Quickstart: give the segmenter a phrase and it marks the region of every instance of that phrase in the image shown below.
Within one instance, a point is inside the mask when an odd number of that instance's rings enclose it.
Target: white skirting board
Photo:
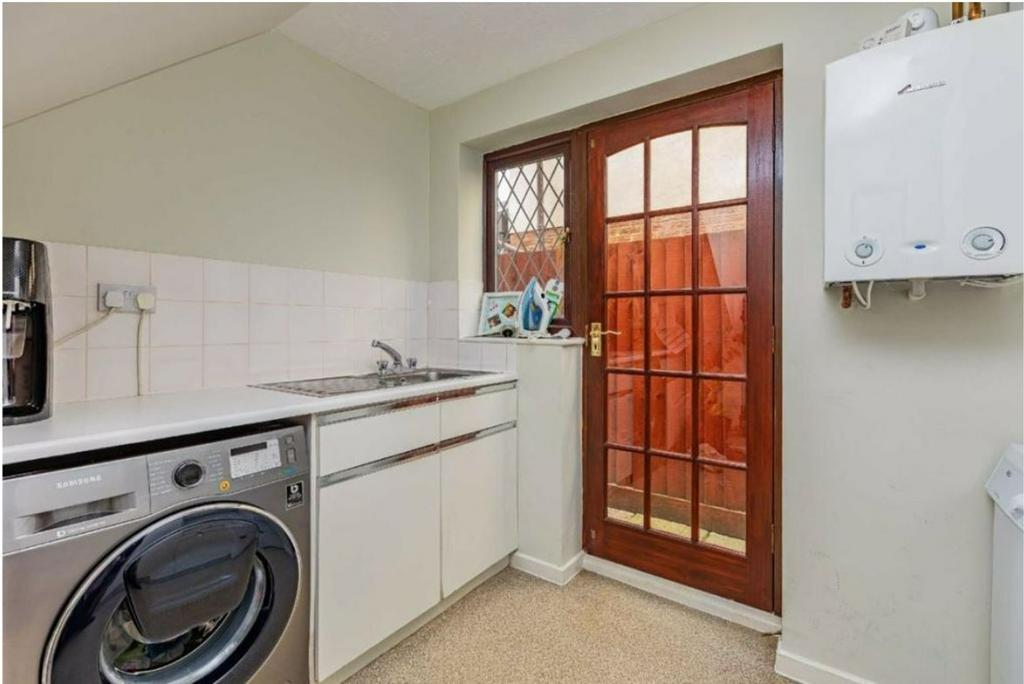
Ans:
[[[775,672],[802,684],[875,684],[872,681],[789,652],[782,648],[781,644],[776,650]]]
[[[566,563],[560,566],[517,552],[512,556],[510,564],[515,569],[560,586],[565,586],[576,576],[582,567],[582,563],[585,553],[581,551]]]
[[[582,565],[583,569],[621,582],[680,604],[749,628],[766,635],[780,631],[782,624],[779,616],[727,599],[588,554],[584,556]]]

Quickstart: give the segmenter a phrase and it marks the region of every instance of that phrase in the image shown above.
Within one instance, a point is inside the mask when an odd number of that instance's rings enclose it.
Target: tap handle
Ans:
[[[376,362],[378,373],[383,373],[388,370],[389,366],[389,361],[384,359],[378,359]]]
[[[406,364],[409,369],[416,369],[418,361],[416,357],[406,357]]]

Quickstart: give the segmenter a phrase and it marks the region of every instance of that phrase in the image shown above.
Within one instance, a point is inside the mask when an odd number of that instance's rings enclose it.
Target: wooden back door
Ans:
[[[588,321],[603,327],[601,356],[585,352],[585,500],[584,543],[589,553],[766,610],[773,610],[773,415],[775,98],[774,81],[762,81],[733,92],[594,127],[588,136]]]

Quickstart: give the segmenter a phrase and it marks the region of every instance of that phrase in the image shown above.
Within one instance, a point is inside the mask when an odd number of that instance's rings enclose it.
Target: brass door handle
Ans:
[[[615,330],[603,330],[603,324],[600,322],[592,322],[589,329],[590,349],[591,356],[598,357],[602,356],[603,351],[602,339],[604,335],[620,335],[622,332]]]

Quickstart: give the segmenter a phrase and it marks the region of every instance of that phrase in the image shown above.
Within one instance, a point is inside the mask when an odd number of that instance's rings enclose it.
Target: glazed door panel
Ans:
[[[587,403],[586,452],[585,544],[590,553],[764,609],[772,610],[773,421],[774,255],[774,83],[763,82],[729,94],[594,128],[588,138],[589,319],[608,331],[601,356],[587,355],[585,381]]]

